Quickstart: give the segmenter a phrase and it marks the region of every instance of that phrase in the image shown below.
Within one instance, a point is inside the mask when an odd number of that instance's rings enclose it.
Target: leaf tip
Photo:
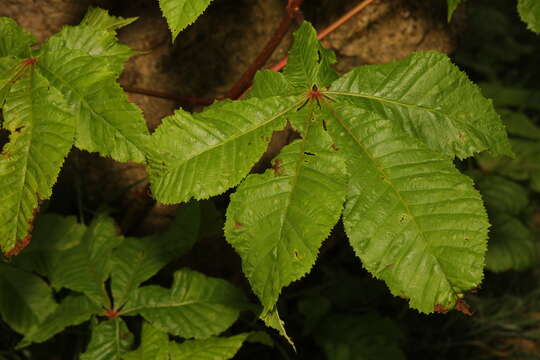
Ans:
[[[43,200],[39,200],[37,206],[33,209],[31,217],[28,220],[28,227],[27,234],[23,238],[19,240],[15,243],[14,247],[7,251],[4,251],[4,255],[8,258],[10,258],[17,255],[30,244],[32,238],[33,222],[36,216],[39,211],[39,208]]]
[[[29,245],[32,237],[30,233],[25,236],[25,237],[18,241],[12,249],[5,253],[5,256],[9,258],[17,255],[25,248]]]

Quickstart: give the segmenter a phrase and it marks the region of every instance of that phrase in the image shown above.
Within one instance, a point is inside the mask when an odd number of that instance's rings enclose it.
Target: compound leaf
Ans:
[[[482,278],[487,235],[489,225],[480,195],[474,188],[471,180],[458,172],[448,158],[430,150],[422,143],[412,138],[375,113],[368,113],[352,105],[328,105],[329,130],[337,145],[345,154],[351,178],[343,218],[346,232],[353,248],[367,270],[385,281],[393,294],[407,298],[411,307],[425,313],[432,313],[436,307],[453,308],[460,294],[478,285]]]
[[[540,3],[535,0],[518,0],[518,4],[517,6],[519,14],[521,18],[527,25],[528,29],[536,33],[540,33]]]
[[[187,338],[206,338],[224,331],[237,319],[239,312],[245,308],[246,301],[243,295],[238,289],[221,279],[207,277],[200,273],[186,269],[175,272],[172,287],[168,289],[153,285],[141,287],[134,292],[120,314],[133,315],[140,314],[155,327],[162,331]]]
[[[11,87],[3,108],[4,120],[3,127],[11,133],[9,141],[4,147],[0,159],[0,240],[0,247],[4,253],[10,252],[15,254],[30,241],[29,231],[40,201],[49,198],[62,164],[72,145],[75,131],[72,117],[68,111],[68,107],[60,93],[50,86],[49,82],[34,69],[34,65],[28,64],[24,70],[25,74]]]
[[[197,238],[200,221],[200,210],[197,203],[192,203],[179,210],[174,222],[165,233],[145,238],[126,238],[113,252],[113,262],[111,276],[111,285],[115,310],[123,306],[130,295],[140,284],[156,274],[159,270],[173,259],[182,255],[189,250]]]
[[[54,301],[52,291],[45,281],[33,274],[16,268],[7,264],[0,263],[0,315],[5,322],[14,330],[22,334],[28,333],[32,328],[36,326],[55,310],[56,304]]]
[[[284,115],[301,103],[297,97],[274,97],[262,100],[255,98],[242,101],[218,103],[197,114],[191,114],[179,109],[175,114],[166,118],[163,123],[152,135],[153,144],[156,154],[149,157],[151,186],[155,198],[163,203],[185,202],[192,198],[202,199],[219,194],[238,184],[265,151],[272,132],[284,127],[285,123]]]
[[[120,360],[124,354],[128,352],[129,348],[134,344],[134,337],[127,327],[124,321],[118,317],[110,320],[98,323],[93,325],[91,339],[86,351],[80,357],[81,360]]]
[[[193,23],[205,10],[208,7],[212,0],[159,0],[159,4],[164,16],[166,19],[174,41],[179,33],[189,25]]]
[[[100,311],[100,307],[95,304],[88,297],[77,295],[78,296],[69,295],[55,308],[54,312],[50,313],[38,326],[34,327],[29,331],[25,333],[25,336],[17,346],[17,348],[25,347],[33,343],[41,343],[51,338],[65,329],[66,327],[80,324],[88,320],[93,315]]]
[[[313,126],[315,119],[312,112],[306,112],[304,138],[297,140],[283,148],[280,154],[273,162],[273,167],[262,174],[254,174],[249,176],[231,197],[231,202],[228,208],[225,229],[227,241],[231,243],[242,259],[243,271],[250,282],[252,288],[264,306],[262,317],[275,305],[282,288],[305,275],[315,263],[319,248],[339,218],[345,197],[347,180],[345,163],[339,152],[332,147],[332,142],[329,136],[319,125]],[[317,196],[317,201],[313,201],[313,196]]]
[[[122,238],[117,235],[116,225],[112,219],[107,216],[102,214],[97,216],[88,227],[85,232],[80,244],[58,254],[54,265],[51,270],[50,277],[52,285],[56,288],[60,288],[64,287],[84,293],[97,304],[110,308],[110,301],[106,291],[104,282],[109,276],[112,266],[112,249],[120,244]]]
[[[485,150],[498,155],[512,155],[505,129],[493,107],[491,101],[484,98],[478,88],[456,67],[451,63],[448,57],[440,53],[431,51],[414,53],[403,60],[387,64],[364,66],[353,70],[333,83],[327,94],[337,101],[346,102],[374,113],[397,124],[407,133],[424,141],[430,149],[461,158],[465,158]]]

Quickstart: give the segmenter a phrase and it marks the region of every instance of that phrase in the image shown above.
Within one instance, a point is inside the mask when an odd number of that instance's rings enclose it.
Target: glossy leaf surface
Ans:
[[[459,294],[473,287],[482,278],[484,254],[489,223],[479,193],[473,188],[471,180],[457,171],[450,160],[443,155],[436,153],[377,115],[348,105],[329,106],[330,125],[329,130],[339,147],[346,155],[351,178],[343,218],[345,228],[353,248],[367,270],[377,277],[385,280],[393,294],[409,299],[410,306],[426,313],[432,312],[436,305],[450,307],[458,300]]]

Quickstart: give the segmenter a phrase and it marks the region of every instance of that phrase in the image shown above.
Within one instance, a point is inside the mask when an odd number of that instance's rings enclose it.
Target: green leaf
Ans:
[[[125,45],[119,44],[114,30],[127,25],[138,19],[136,18],[125,18],[110,16],[105,10],[93,8],[87,14],[79,26],[66,26],[58,33],[47,40],[47,51],[50,52],[66,49],[83,51],[88,55],[94,57],[100,57],[107,61],[111,70],[118,76],[122,72],[124,62],[137,53]]]
[[[362,261],[364,267],[376,277],[385,280],[392,293],[409,299],[410,306],[424,313],[432,313],[437,305],[447,308],[453,307],[461,293],[477,286],[481,282],[486,248],[487,229],[489,225],[480,195],[474,188],[471,180],[458,172],[448,158],[427,149],[424,145],[393,126],[389,121],[349,105],[328,105],[329,130],[339,149],[345,154],[351,178],[343,218],[346,232],[353,248]]]
[[[523,186],[499,176],[492,174],[482,176],[477,182],[489,212],[492,225],[486,258],[486,268],[495,272],[514,270],[518,271],[528,269],[537,263],[539,256],[538,246],[531,231],[517,216],[524,212],[529,203],[529,194]]]
[[[175,114],[164,119],[163,123],[152,135],[152,146],[157,152],[149,158],[152,191],[157,200],[163,203],[185,202],[192,198],[202,199],[222,193],[229,188],[238,184],[265,151],[272,132],[284,127],[285,123],[284,115],[301,104],[297,97],[279,98],[275,97],[262,100],[254,98],[242,101],[219,103],[198,114],[190,114],[179,109]]]
[[[13,264],[22,269],[35,272],[46,277],[50,277],[51,271],[55,265],[55,261],[60,261],[62,256],[61,252],[78,245],[83,238],[85,231],[85,226],[77,222],[76,217],[67,217],[51,214],[46,214],[37,217],[34,227],[32,243],[22,253],[13,259]]]
[[[382,65],[364,66],[353,70],[332,84],[331,91],[325,93],[337,102],[345,102],[368,111],[376,113],[398,125],[407,133],[424,141],[430,149],[461,158],[465,158],[482,151],[487,150],[494,154],[503,155],[513,155],[503,126],[490,101],[484,98],[477,87],[443,54],[431,51],[415,53],[400,61]]]
[[[104,282],[109,276],[112,266],[112,249],[118,245],[122,239],[117,234],[116,225],[112,219],[107,216],[102,214],[97,216],[88,227],[85,232],[80,244],[60,253],[57,257],[54,265],[51,270],[50,277],[52,285],[56,288],[60,288],[64,287],[84,293],[97,304],[110,308],[110,301],[106,291]]]
[[[77,296],[69,295],[55,308],[54,312],[50,313],[38,326],[34,327],[24,335],[25,336],[17,346],[17,348],[22,348],[34,343],[41,343],[51,338],[62,331],[67,327],[81,324],[89,319],[101,309],[85,296]]]
[[[0,159],[0,234],[0,247],[4,253],[11,251],[18,252],[30,238],[28,234],[38,206],[38,202],[49,198],[63,162],[72,145],[74,133],[73,121],[66,104],[60,93],[50,86],[49,82],[34,69],[34,65],[27,65],[26,74],[12,85],[3,109],[4,119],[3,127],[11,133],[9,143],[4,146]],[[19,248],[14,247],[20,242]]]
[[[335,315],[328,317],[321,322],[318,333],[316,336],[317,342],[323,347],[327,360],[397,360],[406,359],[405,355],[400,347],[400,343],[403,339],[403,335],[398,327],[390,320],[374,313],[369,313],[364,315]]]
[[[255,74],[252,87],[246,95],[246,98],[265,98],[277,96],[289,96],[293,94],[299,94],[307,92],[303,87],[295,87],[283,74],[269,70],[260,70]]]
[[[187,338],[206,338],[224,331],[238,318],[239,312],[245,308],[246,300],[240,291],[222,279],[212,278],[191,270],[184,269],[177,271],[174,275],[174,279],[171,289],[167,289],[153,285],[141,287],[134,292],[121,312],[122,315],[133,315],[140,314],[148,321],[159,330]]]
[[[460,4],[462,0],[447,0],[448,10],[448,21],[450,21],[454,12],[457,8],[459,4]]]
[[[529,195],[527,191],[523,186],[499,176],[491,174],[483,176],[477,181],[477,185],[482,195],[487,208],[490,212],[495,214],[500,213],[505,213],[509,215],[517,215],[523,211],[529,203]]]
[[[190,360],[221,360],[232,359],[242,345],[244,341],[248,340],[252,333],[241,334],[226,338],[214,337],[204,340],[189,340],[179,344],[173,342],[169,342],[167,334],[160,331],[145,322],[143,325],[141,343],[138,349],[123,356],[122,360],[179,360],[183,359]]]
[[[9,56],[13,56],[23,58],[29,57],[31,54],[31,46],[37,42],[34,36],[19,26],[13,19],[5,17],[0,17],[0,34],[3,34],[0,38],[0,57]]]
[[[511,270],[521,271],[530,268],[538,263],[539,255],[539,251],[538,244],[535,240],[531,231],[519,219],[507,214],[499,214],[492,217],[493,229],[490,236],[488,250],[486,257],[486,267],[490,270],[496,272],[501,272]]]
[[[296,349],[293,341],[288,335],[284,327],[284,323],[280,317],[276,305],[270,309],[266,311],[264,315],[260,317],[265,323],[268,326],[278,331],[279,334],[286,339],[296,352]]]
[[[114,308],[118,309],[125,304],[130,295],[140,284],[156,274],[159,270],[173,259],[182,255],[188,251],[197,239],[200,220],[200,210],[198,204],[192,203],[179,210],[176,219],[165,233],[146,238],[127,238],[113,252],[113,260],[111,276],[112,286],[112,292],[114,300]]]
[[[305,21],[294,34],[294,43],[289,53],[289,59],[283,73],[289,82],[295,86],[310,90],[315,86],[320,89],[329,85],[337,78],[337,75],[330,65],[337,61],[333,52],[324,48],[317,39],[316,35],[316,31],[311,24]]]
[[[126,26],[132,23],[138,19],[137,17],[125,18],[109,15],[107,10],[92,7],[88,9],[88,10],[83,19],[81,20],[80,25],[93,27],[97,29],[108,30],[115,30]]]
[[[214,337],[204,340],[189,340],[179,344],[172,344],[169,348],[170,358],[176,360],[227,360],[233,358],[249,335],[249,333],[245,333],[230,337]]]
[[[164,352],[164,348],[168,353],[169,341],[167,334],[158,330],[145,321],[142,326],[142,332],[140,346],[135,350],[125,354],[122,358],[124,360],[159,360],[163,359],[158,355]],[[165,354],[165,360],[169,360],[168,354]]]
[[[519,14],[521,18],[527,25],[528,29],[536,33],[540,33],[540,3],[535,0],[518,0],[518,4],[517,6]]]
[[[212,0],[159,0],[159,4],[164,16],[166,19],[174,41],[179,33],[189,25],[193,23],[205,10],[208,7]]]
[[[516,153],[516,157],[513,159],[505,157],[503,158],[496,158],[484,153],[477,156],[478,162],[483,169],[487,171],[493,171],[497,173],[511,178],[515,180],[529,180],[540,174],[540,162],[537,160],[540,159],[540,141],[531,141],[526,139],[512,138],[511,137],[510,142],[515,153]]]
[[[216,195],[238,184],[263,152],[271,132],[282,129],[286,119],[299,137],[286,147],[267,172],[248,176],[233,196],[227,214],[226,237],[242,258],[244,271],[264,307],[261,317],[267,324],[287,336],[275,305],[281,288],[305,274],[316,260],[318,247],[342,213],[343,190],[348,189],[344,220],[351,242],[368,270],[386,281],[393,293],[409,298],[412,306],[424,312],[453,307],[464,292],[476,286],[482,278],[488,224],[481,198],[469,179],[458,172],[452,162],[453,157],[465,158],[486,149],[496,154],[513,155],[503,126],[491,103],[446,56],[435,52],[417,53],[399,62],[356,69],[326,88],[336,75],[330,66],[335,57],[317,43],[315,30],[305,23],[295,34],[296,43],[290,51],[289,64],[283,74],[258,73],[247,100],[236,102],[216,102],[204,112],[193,115],[181,111],[169,118],[152,136],[153,153],[149,159],[152,190],[160,202],[177,202]],[[320,174],[307,180],[304,175],[315,168]],[[272,109],[280,105],[279,114]]]
[[[527,139],[536,140],[540,140],[540,128],[531,121],[528,116],[521,112],[506,111],[502,110],[503,111],[499,111],[503,116],[503,117],[508,133],[512,135],[516,135]]]
[[[318,126],[313,126],[317,120],[311,112],[305,112],[305,121],[304,137],[283,148],[280,154],[273,162],[273,167],[262,174],[252,174],[240,185],[235,194],[231,196],[231,202],[228,208],[225,232],[227,240],[235,249],[242,259],[243,271],[250,282],[252,288],[264,306],[262,317],[274,306],[282,288],[305,275],[315,263],[319,248],[339,218],[345,198],[347,180],[345,163],[339,151],[333,149],[331,137]],[[317,201],[312,200],[316,193]]]
[[[24,74],[25,67],[21,61],[21,60],[12,56],[6,56],[4,57],[0,57],[0,108],[4,106],[5,99],[10,90],[12,86],[20,76]]]
[[[503,86],[495,83],[479,83],[479,86],[486,97],[493,99],[494,104],[496,107],[511,106],[536,110],[540,110],[540,91],[518,87]]]
[[[86,351],[80,357],[81,360],[120,360],[124,354],[128,352],[129,348],[134,344],[134,337],[127,327],[124,321],[118,318],[109,320],[101,322],[92,327],[92,335]]]
[[[14,330],[22,334],[25,334],[42,321],[52,312],[55,310],[56,304],[53,299],[52,289],[40,278],[28,272],[16,268],[7,264],[0,263],[0,315],[5,322]]]
[[[110,68],[109,59],[105,57],[93,57],[80,50],[55,48],[54,44],[50,45],[45,44],[39,55],[38,67],[45,77],[65,96],[77,120],[76,146],[83,150],[98,152],[104,156],[109,156],[118,161],[144,162],[145,158],[148,134],[148,130],[140,109],[135,105],[128,101],[126,95],[116,82],[117,73]]]

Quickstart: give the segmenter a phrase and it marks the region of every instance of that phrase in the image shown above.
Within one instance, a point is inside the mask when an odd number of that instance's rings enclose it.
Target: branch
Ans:
[[[292,20],[295,19],[299,22],[303,17],[300,8],[303,0],[288,0],[288,2],[284,16],[278,28],[258,56],[243,74],[239,80],[235,83],[225,96],[217,99],[223,99],[225,98],[236,99],[241,98],[251,85],[254,74],[263,66],[275,50],[287,32]],[[154,97],[169,99],[182,103],[186,103],[202,105],[211,105],[216,99],[211,99],[182,96],[178,96],[164,92],[134,87],[123,87],[127,92],[136,93]],[[320,41],[364,9],[377,0],[364,0],[330,25],[318,33],[317,37]],[[281,71],[287,63],[288,58],[286,57],[269,69],[273,71]]]
[[[319,40],[323,39],[353,17],[364,9],[369,5],[376,0],[364,0],[356,6],[350,10],[337,20],[327,27],[318,33],[317,37]],[[270,70],[275,71],[279,71],[283,69],[287,63],[288,59],[289,58],[285,57],[278,63],[270,68]]]
[[[240,78],[232,87],[224,97],[232,99],[236,99],[242,95],[244,91],[250,87],[254,75],[259,69],[263,67],[266,62],[278,46],[288,31],[293,19],[301,16],[299,11],[303,0],[288,0],[288,2],[285,13],[279,26],[273,35],[267,43],[259,55],[250,65]]]

